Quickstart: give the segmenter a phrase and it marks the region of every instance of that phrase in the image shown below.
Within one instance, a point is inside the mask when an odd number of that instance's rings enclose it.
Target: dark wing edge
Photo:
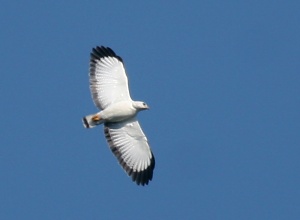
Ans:
[[[119,162],[119,163],[126,172],[132,179],[133,182],[136,182],[137,185],[143,185],[141,186],[148,185],[149,181],[151,181],[153,177],[153,173],[155,166],[155,158],[151,150],[151,154],[150,164],[145,170],[138,172],[134,172],[133,169],[130,168],[123,159],[120,152],[117,147],[115,147],[111,138],[111,136],[109,132],[109,128],[105,126],[104,127],[104,133],[107,141],[109,145],[111,150],[116,157]]]
[[[98,46],[94,48],[93,48],[91,53],[90,56],[90,68],[95,68],[95,65],[96,61],[102,59],[100,58],[109,57],[114,57],[118,59],[119,61],[123,62],[122,58],[115,53],[111,48],[102,46]]]

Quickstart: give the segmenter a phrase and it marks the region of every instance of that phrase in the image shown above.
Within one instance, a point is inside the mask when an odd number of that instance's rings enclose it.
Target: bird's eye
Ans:
[[[146,106],[146,103],[143,103],[143,106]]]

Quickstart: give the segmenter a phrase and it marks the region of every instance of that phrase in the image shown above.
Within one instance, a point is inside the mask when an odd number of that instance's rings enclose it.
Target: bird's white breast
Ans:
[[[107,108],[100,112],[100,117],[106,121],[109,122],[115,122],[122,121],[129,118],[133,116],[137,113],[137,111],[132,105],[132,101],[125,101],[121,102],[115,103],[107,107]]]

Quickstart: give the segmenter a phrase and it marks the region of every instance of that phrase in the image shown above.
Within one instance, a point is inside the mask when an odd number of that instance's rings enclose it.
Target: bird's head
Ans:
[[[133,103],[133,107],[137,109],[139,111],[144,110],[148,110],[149,108],[149,107],[145,102],[137,101]]]

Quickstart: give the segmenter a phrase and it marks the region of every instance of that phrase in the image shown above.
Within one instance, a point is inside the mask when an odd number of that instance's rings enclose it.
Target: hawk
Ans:
[[[104,123],[104,133],[109,146],[111,150],[126,173],[139,185],[147,185],[152,180],[155,163],[155,159],[149,145],[146,137],[141,128],[136,116],[140,111],[149,109],[148,105],[144,102],[138,101],[133,101],[130,96],[128,85],[128,80],[122,58],[116,54],[113,50],[108,47],[100,46],[93,48],[90,57],[89,79],[90,85],[90,89],[94,103],[100,111],[98,113],[89,115],[83,117],[83,123],[86,128],[91,128]]]

